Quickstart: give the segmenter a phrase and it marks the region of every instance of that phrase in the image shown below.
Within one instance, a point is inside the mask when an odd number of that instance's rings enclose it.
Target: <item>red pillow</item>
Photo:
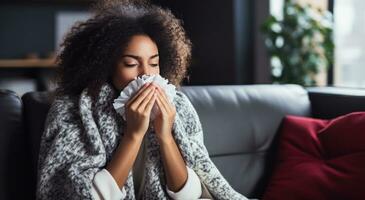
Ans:
[[[313,200],[340,199],[365,200],[365,112],[356,112],[330,120],[324,120],[292,116],[287,116],[284,120],[281,128],[278,155],[274,168],[273,174],[263,197],[264,200]]]

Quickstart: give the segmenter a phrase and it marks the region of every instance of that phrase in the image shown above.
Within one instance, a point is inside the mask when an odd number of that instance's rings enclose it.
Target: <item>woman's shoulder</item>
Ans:
[[[178,90],[176,92],[176,97],[175,95],[174,101],[177,111],[180,110],[195,110],[192,104],[189,99],[182,91]]]
[[[77,116],[78,108],[78,98],[67,95],[59,95],[61,96],[56,96],[53,101],[48,112],[45,124],[56,123],[58,123],[62,121],[70,121],[75,120],[75,116]]]
[[[187,96],[181,91],[177,91],[177,92],[176,96],[174,100],[176,108],[176,113],[183,122],[184,127],[186,131],[192,134],[201,131],[202,129],[201,123],[197,112],[193,105]]]

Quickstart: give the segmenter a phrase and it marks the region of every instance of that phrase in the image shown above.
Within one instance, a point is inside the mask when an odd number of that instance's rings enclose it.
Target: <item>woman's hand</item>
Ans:
[[[126,133],[128,136],[137,137],[138,139],[142,139],[146,132],[148,128],[150,119],[150,114],[153,106],[156,100],[156,94],[155,96],[156,86],[152,84],[145,84],[134,96],[134,97],[129,100],[126,105]]]
[[[157,94],[156,101],[157,104],[159,109],[159,112],[156,117],[154,121],[154,128],[156,133],[159,140],[167,140],[172,138],[172,129],[175,118],[176,113],[176,109],[175,106],[170,103],[164,91],[158,86],[157,85],[156,94]]]
[[[160,144],[160,151],[165,172],[165,176],[168,189],[169,189],[175,192],[180,191],[186,182],[188,177],[187,169],[186,164],[183,158],[179,148],[176,143],[173,137],[172,133],[172,129],[175,118],[176,113],[176,109],[174,105],[170,103],[164,91],[159,87],[157,87],[156,92],[157,95],[156,102],[160,111],[156,117],[154,121],[154,127],[158,140]]]

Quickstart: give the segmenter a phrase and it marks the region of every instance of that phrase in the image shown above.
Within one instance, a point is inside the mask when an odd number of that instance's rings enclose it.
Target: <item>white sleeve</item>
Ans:
[[[124,199],[126,196],[126,192],[124,188],[124,186],[121,190],[112,175],[106,169],[102,169],[102,170],[96,173],[93,180],[92,195],[95,200],[117,200]]]
[[[199,178],[195,172],[191,169],[188,166],[187,169],[188,177],[186,182],[182,189],[177,192],[170,191],[166,185],[166,188],[167,192],[170,197],[175,200],[187,200],[185,199],[193,200],[198,199],[201,197],[202,193],[201,183]]]

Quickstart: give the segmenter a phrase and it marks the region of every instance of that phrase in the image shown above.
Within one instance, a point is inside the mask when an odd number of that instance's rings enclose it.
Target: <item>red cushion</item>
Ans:
[[[365,112],[356,112],[330,120],[324,120],[292,116],[288,116],[284,119],[280,133],[278,156],[274,168],[273,174],[263,197],[264,200],[305,200],[347,199],[356,200],[365,200]]]

